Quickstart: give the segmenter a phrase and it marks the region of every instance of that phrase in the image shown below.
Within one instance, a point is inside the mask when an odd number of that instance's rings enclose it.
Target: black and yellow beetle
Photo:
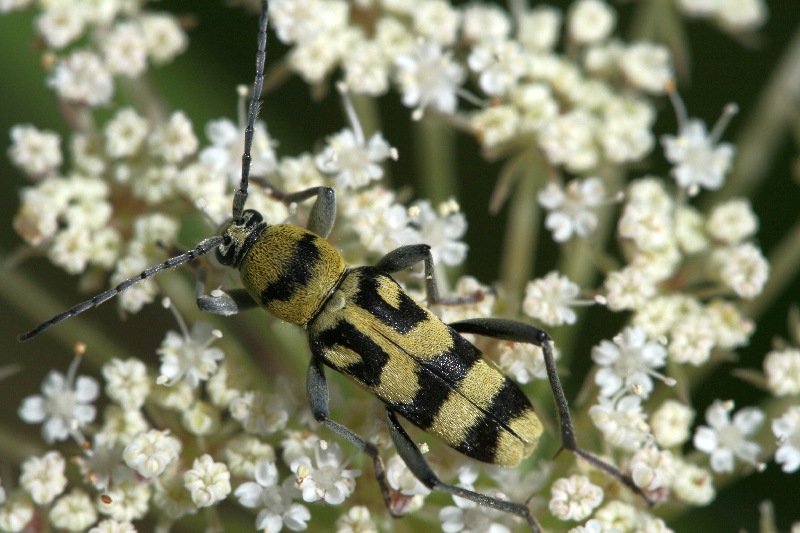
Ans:
[[[486,318],[460,321],[448,325],[408,296],[390,275],[424,262],[428,303],[440,304],[430,248],[424,244],[402,247],[386,255],[375,266],[349,267],[335,248],[325,240],[332,228],[336,211],[335,192],[329,187],[317,187],[288,195],[271,188],[272,195],[289,204],[316,197],[306,229],[286,224],[268,225],[257,211],[245,209],[249,181],[250,153],[264,70],[268,6],[265,0],[259,22],[257,68],[253,99],[250,103],[242,161],[242,180],[234,198],[231,219],[218,234],[202,241],[192,250],[171,258],[19,336],[20,341],[30,340],[51,326],[107,301],[132,285],[163,271],[214,251],[222,264],[238,269],[244,288],[209,295],[199,294],[197,300],[200,310],[229,316],[259,305],[278,317],[307,329],[312,356],[307,379],[308,398],[315,419],[348,440],[371,457],[384,500],[393,514],[392,496],[376,446],[347,428],[329,419],[328,390],[323,364],[348,375],[385,402],[389,432],[400,456],[418,479],[430,489],[443,491],[524,518],[535,532],[541,530],[528,507],[441,482],[398,421],[397,414],[472,459],[504,466],[514,466],[533,452],[544,428],[523,391],[460,334],[468,333],[541,346],[557,410],[563,447],[616,477],[641,495],[641,491],[615,467],[578,448],[567,404],[556,370],[548,334],[534,326],[511,320]]]

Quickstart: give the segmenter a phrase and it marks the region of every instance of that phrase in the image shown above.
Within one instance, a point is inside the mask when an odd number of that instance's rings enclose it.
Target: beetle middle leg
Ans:
[[[435,270],[430,246],[426,244],[402,246],[386,254],[375,266],[380,270],[388,274],[395,273],[412,267],[420,262],[424,262],[425,288],[428,305],[459,305],[479,302],[484,296],[486,292],[478,291],[472,295],[456,297],[441,297],[435,275]]]
[[[396,517],[402,516],[395,509],[392,499],[392,491],[387,483],[385,468],[377,447],[348,428],[330,419],[329,406],[329,397],[327,381],[324,374],[324,367],[322,362],[318,357],[312,356],[307,375],[307,394],[312,413],[317,421],[338,434],[350,442],[373,460],[375,477],[379,485],[382,497],[391,514]]]

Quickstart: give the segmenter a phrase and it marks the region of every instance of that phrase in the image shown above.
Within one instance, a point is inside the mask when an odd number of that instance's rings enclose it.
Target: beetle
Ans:
[[[264,75],[268,6],[265,0],[260,14],[255,83],[248,113],[239,190],[235,192],[230,219],[215,236],[204,239],[191,250],[171,258],[58,315],[19,336],[19,341],[27,341],[50,327],[105,302],[140,281],[214,251],[220,263],[239,271],[243,288],[204,294],[203,282],[198,283],[197,305],[204,311],[225,316],[259,306],[283,320],[305,328],[312,356],[307,375],[307,396],[315,419],[353,444],[372,459],[383,499],[392,514],[397,516],[377,446],[330,418],[325,365],[349,376],[386,403],[386,423],[397,452],[414,475],[431,490],[438,490],[524,518],[534,532],[541,530],[527,505],[500,499],[442,482],[399,422],[398,415],[467,456],[491,464],[514,467],[534,451],[544,428],[523,391],[461,334],[471,334],[536,345],[542,348],[549,383],[555,400],[563,447],[622,481],[633,490],[643,495],[630,479],[613,466],[578,447],[567,403],[555,366],[550,336],[543,330],[519,321],[494,318],[470,319],[447,324],[411,298],[391,276],[422,262],[424,266],[428,304],[448,303],[438,293],[430,247],[424,244],[404,246],[387,254],[373,266],[349,267],[336,249],[325,240],[332,229],[336,213],[335,190],[322,186],[288,194],[266,185],[273,196],[289,205],[315,197],[306,229],[288,224],[268,224],[256,210],[245,209],[248,193],[252,141]]]

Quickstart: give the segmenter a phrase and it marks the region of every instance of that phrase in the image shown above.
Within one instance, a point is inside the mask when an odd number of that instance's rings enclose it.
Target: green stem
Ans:
[[[454,136],[450,129],[435,118],[424,117],[413,124],[415,144],[415,151],[420,161],[416,184],[418,192],[418,196],[429,199],[435,205],[457,195],[454,144]]]
[[[541,176],[546,175],[548,171],[545,161],[532,149],[529,163],[524,165],[509,207],[509,214],[505,233],[500,274],[500,282],[507,307],[500,311],[507,316],[517,315],[526,283],[533,275],[533,260],[539,233],[539,215],[540,209],[536,200],[536,189]]]

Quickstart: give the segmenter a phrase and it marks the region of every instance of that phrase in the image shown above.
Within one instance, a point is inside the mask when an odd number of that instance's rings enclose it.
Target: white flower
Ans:
[[[605,527],[603,523],[596,519],[591,519],[582,526],[570,529],[567,533],[622,533],[622,530],[612,527]]]
[[[109,405],[104,411],[103,416],[104,424],[100,431],[94,438],[101,439],[104,444],[108,446],[112,446],[116,444],[122,445],[126,445],[138,434],[148,430],[149,426],[143,414],[140,410],[127,410],[115,405]]]
[[[26,492],[19,490],[15,490],[9,494],[6,500],[0,507],[0,530],[11,532],[23,531],[26,526],[31,522],[34,514],[34,506]]]
[[[668,399],[661,404],[652,414],[650,420],[652,431],[657,443],[662,447],[669,448],[676,446],[681,445],[688,440],[690,434],[689,430],[695,415],[694,410],[676,400]]]
[[[573,180],[564,188],[555,183],[551,182],[537,194],[538,203],[548,210],[548,214],[545,220],[545,225],[553,232],[553,239],[557,242],[564,242],[568,240],[574,235],[586,237],[592,234],[597,226],[598,220],[594,210],[598,206],[604,201],[605,190],[601,178],[593,177],[582,180]]]
[[[114,89],[112,74],[105,66],[99,57],[92,52],[84,50],[76,50],[57,63],[48,81],[48,86],[53,87],[61,98],[74,102],[93,106],[104,105],[110,102]]]
[[[461,13],[444,0],[429,0],[416,5],[412,12],[414,33],[442,45],[450,45],[456,40],[457,33],[461,20]]]
[[[511,29],[511,21],[507,12],[500,8],[494,5],[487,5],[473,4],[465,7],[463,14],[462,37],[470,41],[494,40],[507,38]]]
[[[281,398],[275,395],[269,395],[261,391],[248,391],[231,401],[229,408],[232,417],[240,422],[247,433],[258,435],[266,435],[284,429],[288,420],[288,413]]]
[[[80,429],[94,420],[96,413],[95,407],[91,404],[98,396],[99,386],[96,380],[87,376],[76,376],[77,368],[81,356],[76,356],[70,366],[66,376],[55,370],[49,372],[42,385],[42,395],[29,396],[23,399],[18,411],[20,418],[27,423],[32,424],[43,423],[42,436],[47,443],[64,440],[71,435],[80,442],[84,439],[80,433]]]
[[[674,323],[669,332],[671,338],[668,349],[670,360],[680,363],[688,363],[696,366],[700,366],[707,362],[714,346],[715,336],[708,318],[698,312],[697,314],[688,314]]]
[[[10,131],[10,135],[12,143],[8,150],[9,157],[14,164],[29,175],[39,177],[57,170],[63,162],[63,158],[60,148],[60,137],[57,133],[46,130],[40,130],[29,124],[19,124],[13,126]]]
[[[314,449],[314,462],[309,456],[304,456],[292,461],[290,468],[295,474],[297,487],[302,491],[302,497],[307,502],[312,502],[324,499],[329,505],[337,505],[343,502],[353,491],[355,487],[355,477],[360,476],[360,471],[346,469],[342,461],[342,452],[337,444],[329,444],[324,447],[321,443]]]
[[[700,187],[715,190],[720,188],[723,184],[725,176],[730,168],[734,152],[733,146],[727,143],[719,143],[715,135],[709,135],[703,122],[694,118],[681,127],[678,136],[664,135],[662,140],[667,160],[674,165],[672,172],[679,186],[687,189]]]
[[[717,249],[713,253],[711,259],[712,263],[718,271],[718,275],[722,282],[729,287],[739,296],[746,299],[752,299],[760,294],[769,276],[769,264],[762,254],[760,249],[752,243],[747,242],[739,245]]]
[[[195,514],[198,510],[197,506],[193,501],[189,492],[184,485],[182,477],[171,472],[170,475],[163,476],[155,486],[155,491],[152,498],[155,505],[165,516],[173,520],[176,520],[186,515]]]
[[[343,58],[343,65],[345,73],[345,83],[352,92],[358,94],[365,94],[376,96],[386,93],[389,87],[389,79],[390,61],[379,43],[374,41],[361,41]]]
[[[641,405],[642,398],[636,395],[628,394],[618,399],[599,396],[598,403],[589,408],[589,415],[596,427],[600,429],[608,442],[614,446],[633,451],[637,450],[650,438],[649,431]]]
[[[576,173],[583,173],[595,167],[599,157],[598,148],[595,141],[598,119],[584,109],[577,108],[559,116],[543,125],[536,139],[551,163],[564,166],[568,171]]]
[[[709,454],[711,469],[718,473],[733,472],[735,456],[759,469],[763,469],[763,464],[758,462],[757,458],[761,450],[760,445],[745,439],[755,433],[764,420],[764,413],[759,409],[752,407],[742,409],[736,413],[731,421],[730,414],[734,407],[732,401],[723,402],[716,399],[713,404],[706,409],[706,422],[710,425],[698,427],[693,438],[694,446],[699,450]]]
[[[170,117],[168,121],[157,126],[148,139],[149,147],[152,153],[163,157],[167,163],[179,163],[187,157],[195,153],[198,147],[198,140],[194,133],[191,121],[183,111],[175,111]]]
[[[229,441],[225,447],[224,452],[226,462],[232,474],[245,478],[254,478],[254,474],[257,464],[265,460],[275,463],[275,452],[272,446],[251,435],[243,434],[237,436]]]
[[[709,216],[706,227],[710,235],[715,239],[726,244],[737,244],[753,236],[758,231],[758,221],[748,199],[734,199],[714,207]]]
[[[26,490],[37,505],[46,505],[63,492],[67,484],[67,479],[64,472],[66,462],[59,452],[51,451],[40,457],[31,457],[22,464],[22,470],[19,481],[21,487]]]
[[[313,37],[299,43],[289,52],[288,63],[290,68],[301,75],[304,81],[310,85],[320,84],[331,71],[336,68],[342,59],[364,37],[358,29],[351,27],[337,28],[329,27],[319,28],[318,33]],[[322,10],[327,12],[332,4],[344,4],[344,2],[332,2],[328,1]]]
[[[570,306],[580,302],[575,299],[579,296],[580,289],[578,285],[556,271],[552,271],[544,277],[528,282],[526,286],[525,295],[522,305],[524,313],[533,318],[537,319],[550,326],[569,324],[574,324],[577,318],[575,311]]]
[[[259,462],[255,469],[255,482],[248,482],[238,486],[234,493],[241,505],[250,508],[260,508],[259,512],[256,518],[255,529],[278,533],[284,526],[294,531],[305,530],[311,515],[307,508],[300,504],[292,503],[292,494],[288,484],[277,485],[277,468],[274,462],[268,460],[264,460]]]
[[[87,528],[97,520],[97,513],[94,505],[90,498],[85,492],[80,489],[73,489],[70,493],[58,499],[50,510],[49,515],[50,520],[55,527],[73,531],[81,531]]]
[[[145,401],[151,389],[151,380],[148,375],[146,366],[141,360],[134,358],[123,360],[113,358],[102,367],[103,376],[106,381],[105,392],[108,397],[126,409],[132,410],[141,408]]]
[[[80,37],[86,27],[87,17],[86,9],[83,5],[65,2],[63,3],[55,2],[44,6],[44,10],[36,19],[35,24],[39,33],[45,40],[48,46],[57,49],[62,49]]]
[[[395,59],[396,79],[402,94],[402,101],[405,106],[417,109],[413,118],[420,118],[424,109],[429,107],[442,113],[455,113],[458,103],[456,94],[465,77],[464,69],[454,60],[449,52],[443,52],[440,45],[431,41],[422,41],[417,43],[412,53],[400,55]]]
[[[182,413],[181,419],[183,427],[193,435],[210,435],[219,428],[220,422],[220,413],[215,407],[206,401],[198,400],[192,404],[190,408]]]
[[[767,385],[772,393],[776,396],[784,396],[800,394],[800,349],[792,348],[794,349],[777,350],[771,351],[765,356],[763,364],[767,380]]]
[[[149,131],[149,125],[147,119],[141,116],[132,108],[120,109],[106,125],[104,131],[105,141],[105,150],[108,155],[114,158],[129,157],[137,153],[145,140]]]
[[[434,265],[456,266],[461,264],[466,257],[467,245],[459,240],[464,236],[467,226],[466,219],[455,200],[451,200],[440,203],[435,212],[428,200],[417,201],[408,208],[409,226],[417,231],[417,235],[414,242],[405,242],[401,244],[417,244],[421,242],[428,244],[433,258]]]
[[[232,120],[222,118],[210,121],[206,124],[205,133],[211,144],[199,153],[199,161],[209,165],[217,173],[223,173],[227,176],[229,185],[238,187],[241,179],[241,167],[242,149],[244,141],[244,126],[235,124]],[[275,141],[270,138],[266,125],[263,121],[256,121],[252,140],[250,172],[252,176],[265,176],[275,171],[277,163],[274,148]]]
[[[604,340],[592,349],[592,360],[601,367],[595,375],[595,381],[601,388],[601,395],[610,397],[622,389],[632,390],[646,398],[653,389],[652,376],[665,380],[664,376],[654,370],[665,365],[667,353],[665,348],[658,342],[648,340],[643,330],[635,327],[628,327],[615,337],[612,342]]]
[[[655,281],[643,270],[629,265],[622,270],[609,272],[604,282],[604,287],[606,291],[605,297],[609,309],[617,311],[625,309],[634,309],[638,311],[649,307],[656,292]]]
[[[129,22],[123,22],[115,25],[104,38],[102,44],[106,67],[112,72],[130,77],[136,77],[143,73],[147,65],[147,49],[145,37],[140,24]]]
[[[719,22],[722,27],[734,32],[741,32],[754,31],[763,25],[767,18],[768,10],[766,3],[762,0],[729,0],[722,2],[714,2],[714,7],[713,16]]]
[[[205,454],[194,460],[192,468],[183,474],[185,487],[190,491],[194,503],[199,507],[207,507],[216,504],[226,498],[231,491],[230,478],[230,473],[225,463],[215,462],[210,455]]]
[[[616,14],[612,8],[602,0],[580,0],[571,4],[568,14],[567,33],[572,40],[580,44],[591,44],[599,42],[607,38],[613,30],[616,20]]]
[[[153,429],[138,435],[126,446],[123,452],[123,458],[128,466],[132,468],[145,478],[155,477],[163,473],[169,464],[177,460],[181,449],[181,443],[177,438],[170,436],[168,431],[161,431]]]
[[[527,66],[526,57],[521,47],[515,40],[490,40],[481,42],[474,46],[467,60],[470,69],[479,74],[479,84],[481,88],[487,95],[499,97],[507,95],[516,87],[518,79],[524,74]]]
[[[777,449],[775,453],[775,461],[782,465],[782,470],[786,473],[793,473],[800,469],[800,406],[795,405],[790,407],[781,417],[772,421],[771,428],[777,440]]]
[[[672,488],[677,496],[682,500],[690,504],[697,506],[701,506],[706,505],[714,499],[716,492],[714,487],[712,474],[706,469],[680,460],[676,460],[676,468],[673,480]]]
[[[339,516],[336,521],[336,533],[378,533],[377,527],[370,515],[369,507],[357,505],[350,508],[347,513]]]
[[[170,14],[147,12],[138,17],[144,35],[147,52],[154,64],[160,65],[169,62],[188,47],[188,38],[176,17]]]
[[[516,37],[525,48],[535,51],[543,52],[551,50],[554,46],[558,39],[562,16],[561,11],[552,6],[541,4],[530,10],[519,14],[516,23]]]
[[[219,348],[209,346],[223,335],[206,322],[195,322],[190,334],[182,320],[179,322],[182,332],[169,331],[156,352],[161,358],[160,376],[157,383],[171,385],[182,379],[193,389],[216,372],[219,363],[224,357],[223,351]]]
[[[395,452],[386,463],[386,478],[389,485],[392,489],[397,491],[406,496],[418,496],[416,495],[426,496],[431,492],[411,471],[401,457]]]
[[[507,342],[502,342],[497,346],[498,358],[498,362],[503,371],[519,383],[524,384],[528,383],[534,379],[543,379],[547,377],[547,373],[544,361],[543,353],[541,348],[527,343]],[[555,351],[556,359],[559,352]]]
[[[387,159],[393,157],[393,150],[380,133],[375,133],[367,142],[359,130],[355,131],[347,128],[334,135],[328,137],[325,148],[315,159],[318,169],[323,173],[335,176],[336,188],[347,189],[355,189],[365,186],[371,181],[378,180],[383,177],[383,169],[380,164]]]
[[[510,529],[500,521],[508,516],[494,509],[476,504],[475,502],[454,496],[455,506],[448,506],[441,509],[439,513],[439,518],[442,523],[442,531],[449,533],[510,533]]]
[[[645,42],[640,42],[625,48],[620,59],[620,67],[627,79],[635,86],[645,91],[656,94],[662,94],[666,89],[669,83],[674,77],[671,65],[671,58],[669,50],[666,46]]]
[[[137,533],[137,531],[131,523],[127,521],[119,521],[111,519],[107,519],[100,522],[90,529],[88,533]]]
[[[102,497],[98,498],[97,508],[104,514],[119,522],[127,522],[144,518],[149,509],[149,502],[151,495],[151,484],[132,478],[114,484],[106,489]]]
[[[515,138],[520,122],[520,116],[519,111],[510,105],[498,105],[494,106],[490,106],[480,110],[471,116],[470,120],[470,124],[483,147],[489,150],[496,148],[503,143],[511,141]]]
[[[604,495],[602,488],[591,483],[586,475],[574,475],[568,478],[560,478],[554,481],[551,488],[551,498],[549,502],[549,509],[553,515],[562,520],[582,520],[586,518],[602,503]]]
[[[643,532],[643,528],[638,527],[637,521],[638,515],[637,509],[631,505],[618,500],[612,500],[595,512],[594,516],[605,528],[609,528],[613,531],[628,531]]]
[[[670,486],[672,478],[675,474],[675,469],[674,458],[671,452],[664,450],[660,450],[653,445],[644,447],[635,453],[631,459],[630,467],[631,473],[631,477],[636,485],[647,491],[653,491]]]

